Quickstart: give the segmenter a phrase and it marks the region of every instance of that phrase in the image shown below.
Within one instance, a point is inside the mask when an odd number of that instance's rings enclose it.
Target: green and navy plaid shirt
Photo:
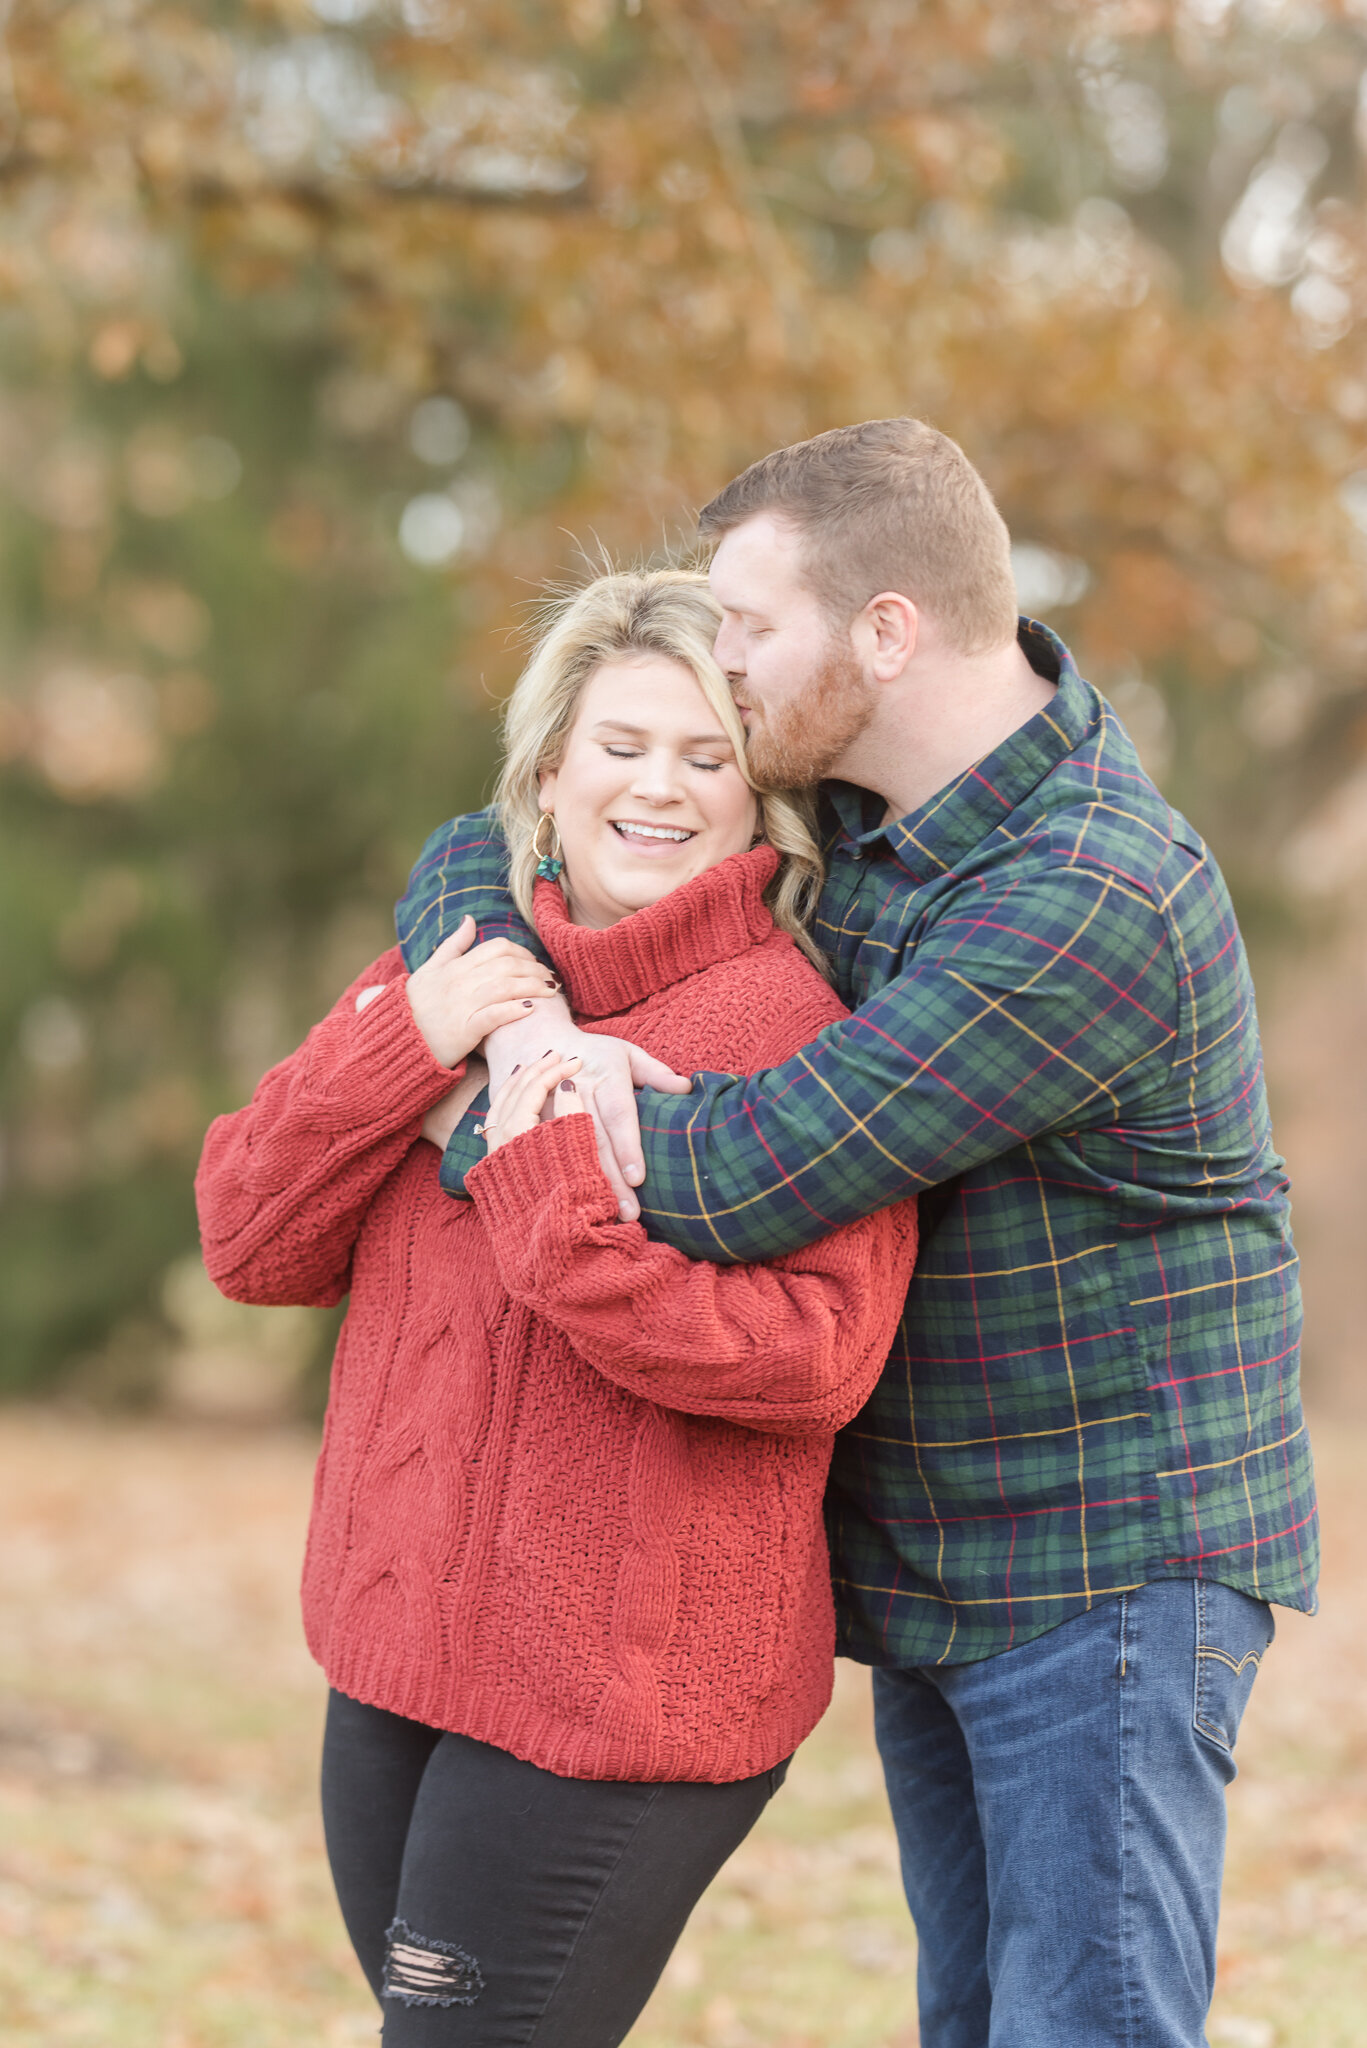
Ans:
[[[642,1096],[648,1230],[696,1259],[765,1260],[910,1193],[921,1194],[922,1248],[895,1346],[875,1396],[837,1442],[827,1505],[842,1650],[864,1661],[901,1667],[982,1659],[1038,1635],[1098,1601],[1158,1578],[1206,1576],[1292,1607],[1313,1608],[1317,1541],[1312,1469],[1298,1391],[1299,1298],[1283,1164],[1272,1148],[1250,976],[1226,889],[1210,852],[1146,776],[1125,730],[1048,629],[1023,621],[1022,642],[1037,670],[1059,681],[1050,704],[929,804],[886,827],[877,800],[838,783],[826,790],[828,871],[816,931],[853,1013],[783,1065],[757,1077],[703,1074],[689,1097]],[[427,844],[399,910],[400,940],[414,965],[470,910],[482,931],[537,944],[510,907],[501,843],[487,811],[441,828]],[[452,1192],[482,1146],[458,1134],[442,1167]]]

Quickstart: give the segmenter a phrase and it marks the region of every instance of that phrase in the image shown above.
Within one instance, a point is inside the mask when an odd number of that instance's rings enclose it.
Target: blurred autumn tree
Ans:
[[[20,1389],[67,1367],[149,1387],[178,1297],[163,1284],[195,1237],[187,1182],[205,1119],[242,1094],[387,934],[389,906],[425,829],[481,795],[492,759],[491,700],[515,674],[517,608],[586,541],[631,554],[688,531],[687,508],[767,447],[856,417],[914,411],[958,436],[988,474],[1016,536],[1023,603],[1055,620],[1123,711],[1168,790],[1216,842],[1255,926],[1292,925],[1366,857],[1367,379],[1362,173],[1367,5],[1280,0],[494,0],[2,0],[0,62],[0,925],[5,1163],[0,1205],[0,1383]]]

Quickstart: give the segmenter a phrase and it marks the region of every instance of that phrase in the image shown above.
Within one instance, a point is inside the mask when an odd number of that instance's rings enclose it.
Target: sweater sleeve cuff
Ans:
[[[418,1028],[406,998],[406,977],[400,975],[386,985],[382,993],[345,1021],[344,1037],[327,1063],[314,1068],[311,1091],[324,1102],[344,1108],[348,1120],[383,1121],[396,1127],[423,1114],[458,1082],[464,1072],[464,1061],[449,1069],[435,1059]]]
[[[466,1173],[466,1193],[473,1198],[492,1236],[527,1239],[534,1224],[539,1235],[548,1230],[569,1243],[575,1219],[590,1225],[618,1221],[616,1197],[599,1163],[593,1118],[588,1113],[551,1119],[502,1145]]]

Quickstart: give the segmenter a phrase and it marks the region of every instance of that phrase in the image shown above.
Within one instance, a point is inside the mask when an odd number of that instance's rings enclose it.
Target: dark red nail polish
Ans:
[[[524,999],[522,1006],[529,1010],[533,1008],[533,999]]]
[[[559,1084],[562,1091],[572,1093],[578,1093],[574,1081],[567,1077]]]
[[[514,1073],[520,1071],[520,1063],[516,1063],[510,1073]]]

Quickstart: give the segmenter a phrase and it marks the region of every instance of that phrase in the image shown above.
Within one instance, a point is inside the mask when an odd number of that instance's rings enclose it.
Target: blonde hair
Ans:
[[[747,762],[744,727],[712,649],[721,615],[703,574],[682,568],[606,573],[567,597],[552,600],[543,613],[544,628],[508,702],[503,723],[505,753],[494,799],[508,850],[512,896],[523,916],[530,919],[537,858],[533,843],[541,813],[538,801],[541,772],[559,767],[584,686],[604,663],[652,654],[678,661],[690,671],[733,746],[738,767],[757,797],[758,833],[778,851],[781,861],[765,897],[774,919],[823,973],[827,964],[806,928],[823,878],[823,862],[814,831],[815,803],[808,793],[765,791],[754,782]]]
[[[701,510],[699,534],[711,540],[765,511],[788,524],[801,536],[809,586],[832,622],[843,627],[879,592],[897,591],[932,613],[955,648],[967,655],[988,652],[1015,640],[1017,604],[1008,530],[982,477],[953,440],[920,420],[905,418],[863,421],[772,452],[741,473]]]

